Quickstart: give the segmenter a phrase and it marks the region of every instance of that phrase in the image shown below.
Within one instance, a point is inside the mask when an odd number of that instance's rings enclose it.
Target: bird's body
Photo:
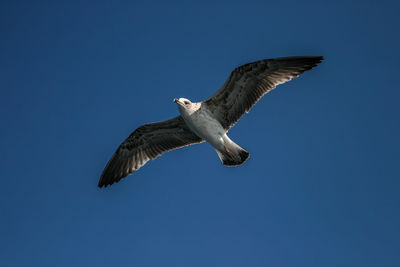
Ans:
[[[187,99],[181,98],[173,100],[178,104],[178,108],[182,117],[189,128],[191,130],[198,136],[214,147],[223,163],[228,166],[238,165],[244,162],[248,157],[242,159],[239,154],[242,149],[237,145],[227,136],[226,131],[218,120],[214,118],[213,114],[208,110],[207,105],[201,103],[192,103]]]
[[[147,124],[143,125],[135,130],[119,147],[107,164],[100,178],[99,187],[110,185],[142,167],[146,162],[159,156],[168,151],[182,147],[207,141],[215,148],[218,155],[224,165],[229,166],[240,165],[248,159],[250,154],[231,140],[227,135],[230,128],[236,124],[243,114],[249,112],[253,105],[264,95],[279,85],[296,77],[303,72],[313,68],[322,61],[323,57],[289,57],[261,60],[238,67],[233,71],[223,86],[212,96],[205,101],[194,103],[185,98],[173,99],[178,105],[180,116],[165,121]]]
[[[225,132],[222,126],[212,115],[201,103],[191,103],[190,106],[194,108],[185,108],[185,106],[179,104],[189,100],[185,99],[180,98],[182,99],[176,100],[178,104],[178,108],[182,117],[189,128],[191,130],[198,136],[211,144],[215,148],[221,148],[222,144],[222,139],[225,134]]]

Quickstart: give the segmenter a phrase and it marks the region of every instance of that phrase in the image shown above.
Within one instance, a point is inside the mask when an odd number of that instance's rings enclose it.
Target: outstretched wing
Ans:
[[[102,174],[98,184],[99,187],[110,185],[118,181],[137,170],[149,161],[159,156],[165,152],[175,149],[193,144],[201,143],[203,140],[193,133],[187,126],[181,116],[179,116],[172,119],[160,122],[152,123],[143,125],[138,128],[121,144],[107,164]]]
[[[296,77],[300,74],[314,67],[322,61],[323,57],[318,56],[316,57],[291,57],[262,60],[240,66],[233,71],[223,86],[211,97],[204,102],[207,108],[221,124],[225,130],[229,130],[241,117],[245,112],[249,112],[251,108],[255,105],[262,96],[272,90],[278,85],[287,82]]]

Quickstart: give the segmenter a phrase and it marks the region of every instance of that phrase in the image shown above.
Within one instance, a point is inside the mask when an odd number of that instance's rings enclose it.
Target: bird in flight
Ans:
[[[139,127],[120,145],[105,167],[98,184],[99,187],[107,186],[119,181],[140,168],[150,160],[154,159],[168,151],[206,141],[214,147],[222,163],[227,166],[235,166],[244,163],[249,157],[249,153],[231,140],[227,135],[228,130],[235,125],[245,112],[249,112],[262,96],[272,90],[278,85],[297,77],[302,73],[313,68],[324,59],[320,56],[303,56],[301,57],[287,57],[261,60],[243,65],[234,69],[224,84],[216,93],[206,100],[201,102],[193,102],[184,98],[174,99],[180,113],[180,116],[164,121],[146,124]]]

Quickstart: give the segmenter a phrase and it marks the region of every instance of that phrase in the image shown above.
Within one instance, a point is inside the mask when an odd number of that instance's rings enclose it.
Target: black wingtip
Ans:
[[[98,183],[98,187],[100,188],[104,187],[105,188],[108,186],[110,186],[115,183],[118,183],[121,179],[126,177],[127,175],[120,177],[107,177],[103,175],[100,179]]]
[[[316,64],[313,66],[316,66],[324,60],[324,57],[322,56],[317,56],[313,57],[309,57],[313,59],[313,63]]]
[[[322,56],[316,56],[316,58],[318,62],[318,63],[322,62],[325,58]]]
[[[303,67],[306,69],[303,71],[308,70],[313,68],[316,66],[324,60],[324,56],[294,56],[290,57],[286,57],[271,59],[274,61],[280,62],[280,64],[281,64],[292,67]]]
[[[112,184],[117,183],[120,181],[118,180],[117,182],[117,180],[109,182],[104,182],[100,180],[98,184],[99,189],[100,188],[104,188],[103,187],[105,188],[112,185]]]
[[[109,186],[108,185],[108,183],[107,183],[103,180],[103,176],[102,176],[99,181],[98,183],[98,187],[100,188]]]
[[[315,67],[324,60],[324,57],[322,56],[307,56],[303,57],[298,57],[297,59],[299,63],[300,64],[304,64],[304,68],[305,66],[307,70],[311,69]]]

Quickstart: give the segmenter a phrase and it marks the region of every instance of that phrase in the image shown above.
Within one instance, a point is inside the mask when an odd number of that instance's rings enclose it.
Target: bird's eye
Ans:
[[[187,105],[189,104],[189,101],[184,101],[184,104]]]

